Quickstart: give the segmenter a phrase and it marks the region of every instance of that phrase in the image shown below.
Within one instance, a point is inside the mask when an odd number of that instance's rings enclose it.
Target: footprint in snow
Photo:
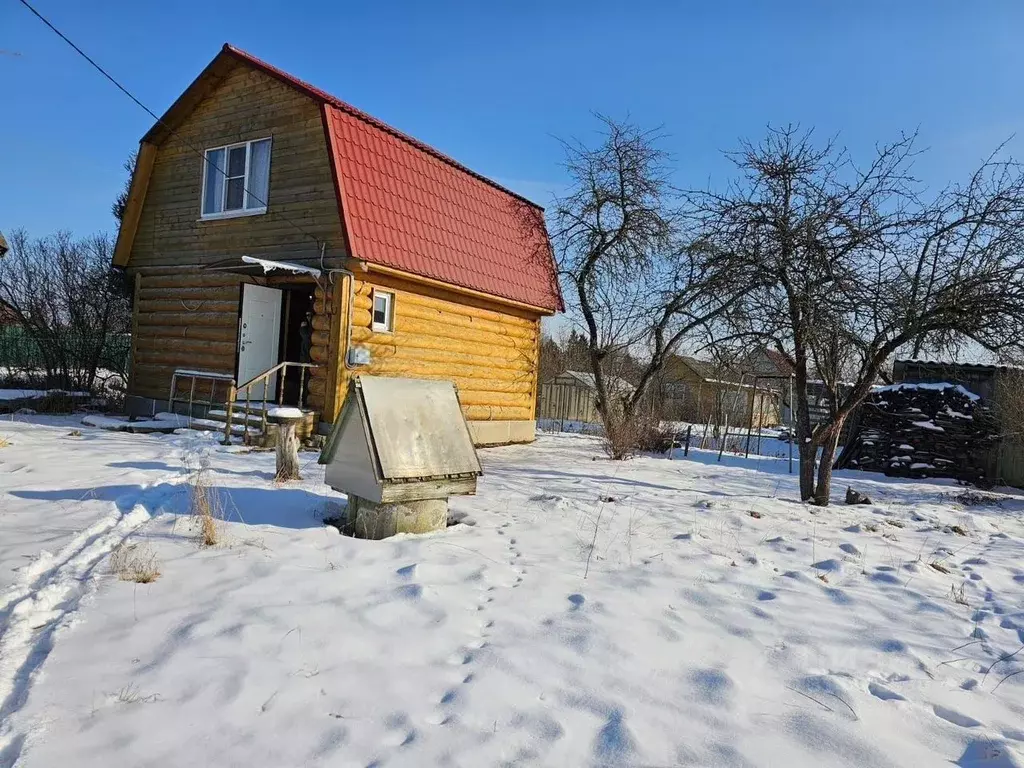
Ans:
[[[849,543],[842,543],[839,547],[842,551],[850,555],[856,556],[860,556],[861,552],[858,547],[853,544]]]
[[[417,564],[414,563],[409,565],[396,569],[396,574],[405,579],[410,579],[415,575]]]
[[[936,716],[953,724],[961,727],[968,728],[978,727],[983,725],[981,722],[967,715],[946,707],[937,704],[933,706],[933,710]]]
[[[571,603],[572,607],[570,610],[579,610],[585,602],[585,599],[583,595],[578,593],[573,593],[575,594],[570,594],[567,598],[570,603]]]
[[[869,692],[878,699],[886,701],[906,701],[905,697],[877,683],[869,683],[868,688]]]

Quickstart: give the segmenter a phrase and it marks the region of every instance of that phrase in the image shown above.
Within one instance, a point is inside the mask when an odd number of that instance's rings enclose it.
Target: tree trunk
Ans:
[[[798,443],[799,463],[800,497],[802,501],[810,501],[814,496],[814,488],[815,462],[816,446],[799,438],[800,442]]]
[[[839,438],[841,434],[844,420],[840,417],[829,429],[825,434],[822,446],[822,453],[818,471],[817,483],[814,492],[814,504],[821,506],[828,506],[830,499],[831,483],[834,459]]]

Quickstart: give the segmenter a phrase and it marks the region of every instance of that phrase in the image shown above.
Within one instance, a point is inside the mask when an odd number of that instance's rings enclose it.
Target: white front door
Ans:
[[[281,323],[282,290],[244,283],[243,288],[239,343],[239,354],[237,378],[239,386],[273,367],[279,362],[278,357]],[[276,392],[277,373],[266,381],[266,392],[262,383],[251,387],[250,400],[274,399]],[[245,393],[239,390],[239,399],[245,400]]]

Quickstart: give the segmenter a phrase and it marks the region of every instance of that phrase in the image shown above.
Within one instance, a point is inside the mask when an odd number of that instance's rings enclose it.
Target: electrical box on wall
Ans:
[[[352,366],[358,366],[369,365],[371,362],[371,354],[369,348],[356,346],[349,349],[348,354],[348,364]]]

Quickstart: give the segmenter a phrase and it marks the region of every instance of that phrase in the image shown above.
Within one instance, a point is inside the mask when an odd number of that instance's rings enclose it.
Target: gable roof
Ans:
[[[473,171],[444,154],[319,89],[227,43],[218,55],[142,140],[157,144],[175,129],[236,62],[244,62],[321,103],[325,132],[340,208],[352,255],[360,260],[466,288],[552,312],[564,310],[543,216],[543,208]]]
[[[778,375],[787,376],[792,376],[795,372],[795,368],[792,363],[788,360],[786,356],[777,350],[768,348],[763,349],[765,356],[771,363],[777,371]]]
[[[569,378],[577,382],[585,388],[592,391],[596,391],[596,380],[592,371],[565,370],[560,376],[554,379]],[[635,391],[635,387],[623,378],[612,375],[605,375],[605,386],[610,393],[617,394],[628,394]]]
[[[690,356],[678,355],[673,355],[674,358],[687,367],[698,377],[705,381],[711,382],[724,378],[722,375],[717,375],[715,370],[713,364]]]

